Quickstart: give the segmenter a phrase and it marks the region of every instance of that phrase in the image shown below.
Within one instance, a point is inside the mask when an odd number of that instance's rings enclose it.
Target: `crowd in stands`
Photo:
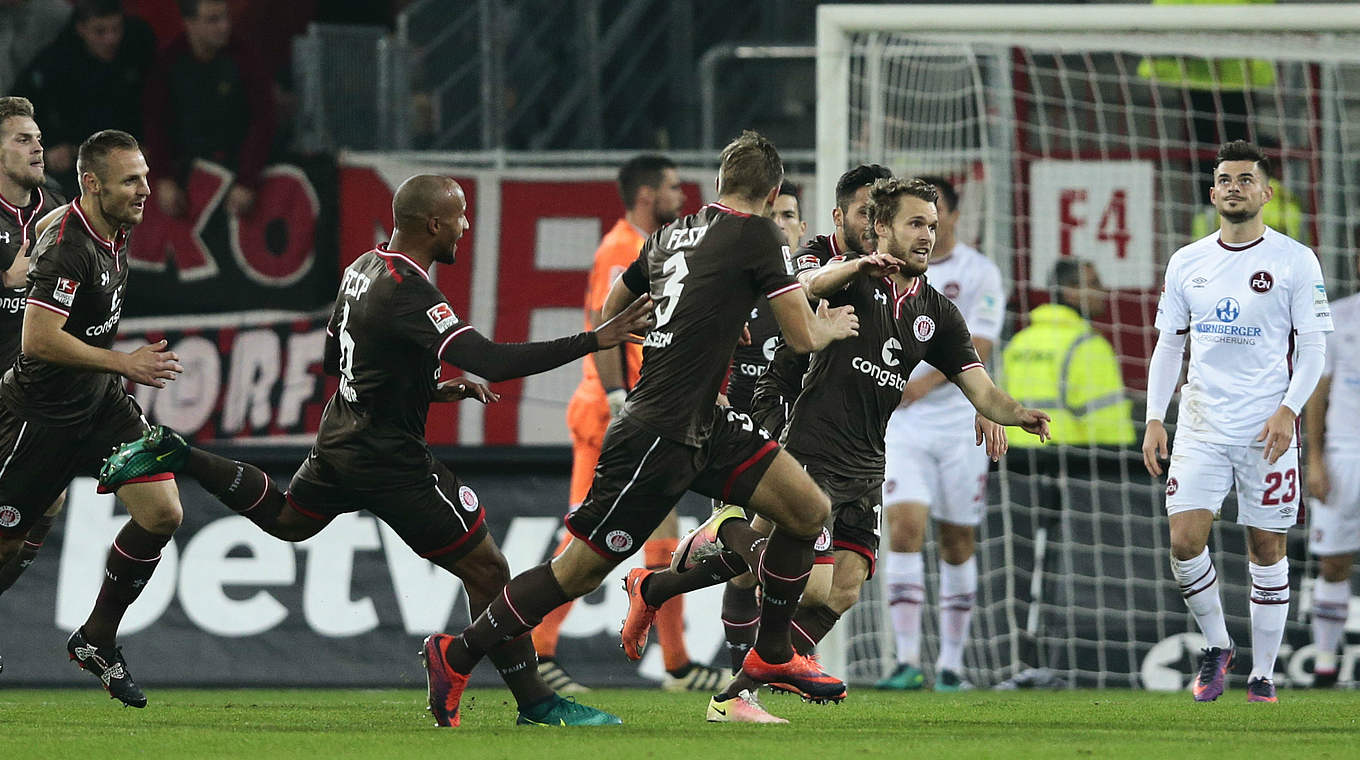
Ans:
[[[75,195],[75,149],[84,138],[101,129],[121,129],[139,138],[152,168],[153,200],[166,215],[179,216],[187,211],[187,175],[195,159],[212,160],[237,176],[225,200],[236,215],[250,212],[260,171],[276,153],[287,148],[293,99],[290,94],[291,40],[313,22],[391,25],[404,0],[293,0],[281,3],[268,0],[0,0],[0,95],[20,95],[34,102],[37,122],[43,130],[48,176],[71,196]]]

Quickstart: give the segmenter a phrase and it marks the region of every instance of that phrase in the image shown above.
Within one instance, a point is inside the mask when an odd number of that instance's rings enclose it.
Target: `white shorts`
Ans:
[[[1319,556],[1330,556],[1360,552],[1360,455],[1342,455],[1329,451],[1325,454],[1330,485],[1330,491],[1326,502],[1316,499],[1309,499],[1307,513],[1309,528],[1309,552]]]
[[[1169,515],[1196,509],[1208,509],[1218,516],[1225,498],[1235,485],[1238,499],[1238,524],[1281,533],[1296,524],[1304,486],[1298,464],[1298,449],[1292,446],[1272,465],[1263,459],[1263,447],[1231,445],[1177,438],[1171,459],[1166,490],[1166,510]]]
[[[885,506],[912,501],[927,505],[933,519],[951,524],[976,526],[981,522],[986,506],[985,500],[989,463],[985,448],[976,446],[972,425],[957,429],[940,430],[936,428],[899,430],[890,422],[886,445],[886,462],[883,498]]]

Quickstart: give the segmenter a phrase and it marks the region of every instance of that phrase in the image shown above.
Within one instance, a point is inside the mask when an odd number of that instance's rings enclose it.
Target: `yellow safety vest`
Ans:
[[[1239,58],[1209,59],[1193,57],[1193,50],[1180,58],[1145,58],[1140,63],[1138,71],[1140,76],[1168,85],[1183,85],[1195,89],[1243,90],[1271,86],[1276,81],[1272,63],[1264,60]],[[1153,5],[1226,5],[1273,4],[1274,0],[1152,0]]]
[[[1118,360],[1111,345],[1072,308],[1054,303],[1039,306],[1030,313],[1030,325],[1015,335],[1003,350],[1003,388],[1025,406],[1044,410],[1051,418],[1052,442],[1070,445],[1121,445],[1133,443],[1135,435],[1131,417],[1131,401],[1127,398]],[[1032,447],[1040,445],[1037,437],[1016,428],[1007,430],[1010,447]]]

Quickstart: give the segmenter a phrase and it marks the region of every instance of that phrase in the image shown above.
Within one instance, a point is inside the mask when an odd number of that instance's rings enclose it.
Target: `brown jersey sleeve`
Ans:
[[[388,323],[389,339],[413,343],[425,350],[442,355],[449,344],[456,336],[472,330],[472,326],[462,321],[454,312],[441,292],[431,284],[420,278],[407,277],[403,282],[396,283],[390,298],[391,319]]]
[[[747,270],[754,282],[759,293],[770,299],[801,286],[795,278],[791,255],[785,240],[774,223],[763,217],[749,217],[743,226],[740,245],[747,255]]]
[[[935,332],[925,356],[925,361],[951,379],[968,368],[984,366],[973,345],[971,334],[961,313],[953,303],[938,293],[931,293],[937,305],[933,311],[936,319]],[[917,320],[927,318],[921,315]]]
[[[28,302],[68,317],[81,286],[89,282],[90,263],[79,243],[72,241],[57,241],[41,252],[31,266],[28,278],[29,283]]]

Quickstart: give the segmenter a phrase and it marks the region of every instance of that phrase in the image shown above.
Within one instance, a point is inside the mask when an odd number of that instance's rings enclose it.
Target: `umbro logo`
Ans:
[[[1191,280],[1192,288],[1201,288],[1205,287],[1208,281],[1205,277],[1197,277]]]

